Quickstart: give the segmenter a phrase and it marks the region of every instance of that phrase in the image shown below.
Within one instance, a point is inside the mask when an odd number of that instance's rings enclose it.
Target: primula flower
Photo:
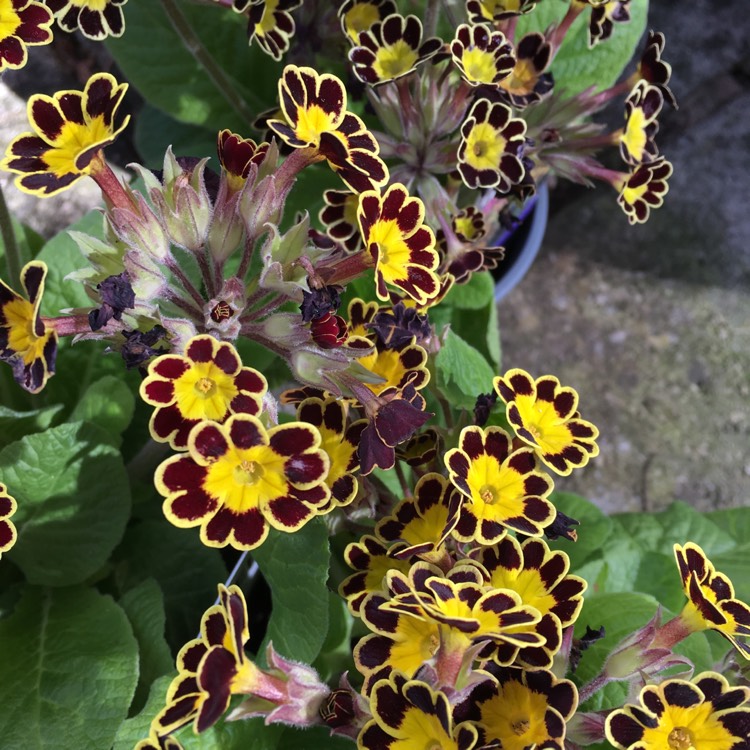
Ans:
[[[422,25],[419,19],[412,15],[405,17],[393,13],[383,20],[375,23],[367,30],[360,32],[357,45],[348,53],[355,75],[363,82],[375,85],[398,79],[412,72],[418,66],[435,55],[442,46],[441,40],[434,37],[422,41]]]
[[[436,296],[440,287],[440,280],[435,271],[440,260],[435,247],[435,237],[431,229],[424,223],[425,207],[420,199],[411,197],[404,185],[397,183],[390,186],[382,195],[372,189],[361,194],[357,217],[364,244],[375,265],[376,291],[378,298],[384,301],[389,299],[386,284],[391,284],[402,290],[419,304],[423,305]]]
[[[45,45],[51,42],[53,37],[50,28],[53,21],[53,16],[47,7],[40,2],[29,0],[0,0],[0,73],[6,70],[22,68],[26,64],[28,55],[27,46]]]
[[[540,536],[555,517],[555,508],[546,498],[554,487],[547,474],[537,471],[533,449],[524,448],[511,452],[511,438],[505,431],[496,427],[480,428],[471,425],[462,431],[458,447],[446,453],[445,460],[452,482],[466,497],[462,505],[458,524],[453,534],[462,541],[476,541],[487,546],[498,542],[509,528],[527,535]]]
[[[477,746],[478,738],[477,727],[467,722],[454,725],[450,701],[444,693],[433,690],[427,683],[417,680],[408,680],[403,674],[395,673],[387,679],[380,680],[373,686],[370,697],[370,704],[373,717],[361,730],[356,746],[368,750],[396,750],[400,748],[442,748],[446,750],[471,750]]]
[[[381,21],[388,16],[397,12],[396,4],[391,0],[347,0],[341,6],[338,11],[342,29],[352,43],[357,44],[360,32],[370,29],[376,22]]]
[[[589,47],[593,48],[599,43],[608,39],[612,34],[615,23],[625,23],[630,21],[630,0],[607,0],[597,4],[592,3],[592,8],[589,23]]]
[[[509,103],[519,109],[539,101],[552,91],[554,82],[551,74],[545,72],[552,58],[552,47],[543,34],[537,33],[531,33],[524,36],[517,44],[515,53],[516,59],[514,67],[510,74],[502,79],[499,83],[497,92]]]
[[[247,179],[252,164],[259,165],[265,159],[270,145],[266,143],[257,144],[253,139],[244,139],[225,128],[218,135],[217,147],[218,157],[222,167],[227,176],[227,181],[231,192],[237,192],[242,189]]]
[[[322,194],[325,205],[319,214],[319,219],[325,227],[326,234],[334,240],[343,244],[348,251],[355,252],[361,248],[362,240],[358,225],[357,214],[359,203],[359,196],[351,191],[327,190]]]
[[[689,750],[709,747],[715,750],[746,750],[750,733],[750,689],[744,686],[730,687],[725,677],[715,672],[703,672],[689,681],[678,679],[668,679],[658,685],[649,685],[641,690],[638,704],[629,704],[610,713],[606,721],[606,737],[619,750]]]
[[[512,72],[516,61],[512,46],[501,32],[492,30],[483,24],[473,26],[462,24],[457,27],[455,38],[450,47],[453,60],[459,69],[464,80],[472,86],[487,85],[496,85]]]
[[[616,187],[619,191],[617,202],[626,213],[631,224],[642,223],[648,220],[651,209],[660,207],[668,190],[668,180],[673,171],[672,164],[662,156],[649,163],[637,165],[630,174],[626,174],[617,181]]]
[[[373,382],[366,382],[362,384],[376,395],[381,395],[386,391],[397,390],[407,385],[415,389],[421,389],[429,382],[430,374],[427,365],[427,354],[423,347],[412,343],[398,348],[380,348],[376,347],[373,353],[358,357],[356,362],[374,375]]]
[[[279,97],[285,121],[272,119],[268,121],[268,127],[287,144],[297,149],[308,149],[313,161],[325,159],[351,189],[358,193],[384,185],[388,179],[387,167],[378,156],[379,146],[360,118],[346,110],[347,100],[346,90],[342,82],[332,74],[318,74],[313,68],[288,65],[284,69],[279,85]]]
[[[701,548],[691,541],[683,546],[674,544],[674,552],[682,581],[683,588],[688,600],[679,618],[691,631],[707,629],[715,630],[729,640],[745,658],[750,659],[750,607],[735,598],[733,585],[727,576],[716,570]]]
[[[474,104],[461,128],[461,142],[458,149],[458,170],[465,184],[471,188],[494,188],[500,193],[508,193],[512,186],[521,182],[525,174],[522,158],[525,142],[526,124],[524,120],[513,118],[511,108],[501,103],[491,103],[486,99],[481,99]]]
[[[498,682],[485,682],[477,686],[471,694],[468,711],[459,710],[460,716],[478,722],[482,732],[482,739],[488,747],[501,747],[505,750],[525,750],[530,747],[547,748],[551,750],[563,750],[566,731],[566,721],[571,718],[578,704],[578,695],[574,684],[568,680],[558,680],[553,673],[545,670],[527,671],[515,668],[504,668],[493,672]]]
[[[85,175],[91,174],[94,164],[94,158],[102,148],[113,142],[129,121],[129,116],[125,117],[119,127],[114,126],[114,116],[127,88],[127,84],[118,84],[114,77],[106,73],[97,73],[90,77],[83,91],[59,91],[52,97],[40,94],[30,97],[27,107],[28,117],[35,131],[22,134],[14,139],[8,147],[0,168],[18,174],[15,183],[20,190],[43,197],[48,197],[64,190]]]
[[[466,7],[470,22],[476,24],[485,24],[489,21],[494,22],[501,21],[522,14],[530,12],[536,5],[539,0],[467,0]]]
[[[12,366],[14,379],[29,392],[36,393],[43,389],[49,377],[54,376],[58,336],[54,328],[46,325],[40,315],[41,302],[48,268],[44,262],[32,261],[22,268],[20,280],[28,299],[21,297],[0,279],[0,360],[8,362]]]
[[[345,404],[333,398],[322,399],[318,398],[310,398],[305,400],[298,406],[297,413],[298,420],[315,426],[321,437],[321,448],[329,458],[330,466],[325,481],[330,490],[331,498],[331,507],[345,506],[352,502],[357,494],[358,482],[355,475],[359,467],[357,451],[360,436],[367,423],[364,419],[347,424],[347,409]]]
[[[207,421],[200,423],[191,431],[188,442],[189,453],[171,457],[159,466],[155,475],[155,487],[166,498],[162,507],[168,520],[180,528],[200,526],[201,541],[208,546],[221,547],[230,544],[237,549],[252,549],[263,543],[271,526],[281,531],[291,532],[300,528],[327,504],[330,496],[325,480],[329,465],[328,457],[320,449],[320,435],[314,427],[301,423],[286,423],[266,430],[258,418],[245,414],[234,414],[222,425]]]
[[[676,99],[668,84],[671,79],[672,66],[661,58],[665,45],[665,35],[660,32],[649,31],[646,46],[640,60],[635,76],[657,87],[662,93],[665,100],[669,102],[672,107],[677,108]]]
[[[235,348],[229,342],[219,342],[212,336],[204,334],[190,338],[183,355],[165,354],[150,363],[147,375],[140,387],[140,395],[147,404],[157,407],[150,418],[149,429],[154,440],[167,443],[177,451],[187,448],[189,431],[202,420],[224,422],[231,414],[242,413],[256,416],[261,412],[262,400],[268,385],[262,374],[250,367],[244,367]]]
[[[118,37],[123,34],[125,27],[122,7],[128,0],[45,0],[46,4],[54,14],[58,24],[64,31],[71,32],[80,30],[82,34],[90,39],[100,41],[109,36]]]
[[[14,545],[17,538],[17,533],[14,523],[8,519],[17,511],[17,502],[7,491],[7,487],[2,483],[0,483],[0,556]]]
[[[291,37],[295,34],[295,22],[290,12],[302,5],[302,0],[262,0],[249,3],[245,0],[240,0],[241,8],[240,12],[249,7],[248,38],[251,43],[255,38],[260,47],[275,60],[281,60],[282,56],[289,49]],[[237,0],[235,0],[234,10],[239,10]]]
[[[598,430],[593,424],[581,419],[578,413],[578,394],[573,388],[561,386],[557,377],[549,375],[534,379],[524,370],[512,369],[493,381],[494,389],[506,404],[506,415],[517,436],[524,442],[533,447],[538,457],[558,474],[569,475],[573,469],[585,466],[591,458],[598,455],[599,449],[597,444]]]
[[[170,735],[163,736],[159,736],[155,734],[151,734],[149,738],[138,742],[133,750],[183,750],[183,747],[179,741]]]
[[[628,164],[635,165],[652,161],[658,156],[658,148],[653,140],[659,128],[657,119],[663,106],[663,96],[659,88],[648,84],[644,81],[640,81],[635,87],[628,97],[625,104],[625,112],[626,124],[620,139],[620,152],[623,159]]]

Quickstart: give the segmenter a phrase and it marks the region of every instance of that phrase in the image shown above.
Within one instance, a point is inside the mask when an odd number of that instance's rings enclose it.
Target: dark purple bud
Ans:
[[[102,302],[101,308],[90,311],[89,316],[89,323],[92,331],[96,331],[105,326],[110,319],[120,320],[125,309],[133,309],[135,302],[135,294],[126,271],[116,275],[109,276],[97,285]]]
[[[121,354],[125,362],[127,369],[138,367],[151,358],[168,352],[168,348],[154,348],[155,344],[166,335],[166,331],[161,325],[157,325],[145,333],[138,331],[122,331],[126,340],[121,349]]]
[[[419,314],[416,308],[406,306],[400,301],[390,310],[385,310],[377,313],[367,327],[374,331],[385,348],[398,348],[411,343],[412,339],[416,338],[419,343],[430,336],[432,331],[430,324],[426,315]]]
[[[331,311],[335,312],[338,308],[340,304],[340,288],[335,286],[326,286],[320,289],[313,289],[311,292],[303,291],[303,301],[300,307],[302,313],[303,321],[307,323],[322,317]]]
[[[587,624],[585,634],[579,639],[574,639],[570,654],[569,664],[572,672],[576,671],[583,652],[600,639],[604,638],[606,634],[604,625],[595,630],[591,629]]]
[[[544,532],[546,537],[551,540],[555,540],[562,537],[574,542],[577,541],[577,533],[572,527],[580,524],[580,522],[570,517],[559,511],[557,511],[556,517],[552,524],[545,528]]]
[[[474,424],[482,428],[486,424],[492,410],[497,400],[497,394],[493,391],[492,393],[484,394],[480,394],[477,399],[474,409]]]
[[[328,726],[335,728],[344,726],[352,722],[355,717],[354,697],[350,691],[342,689],[338,689],[331,692],[320,708],[319,712],[322,719]]]

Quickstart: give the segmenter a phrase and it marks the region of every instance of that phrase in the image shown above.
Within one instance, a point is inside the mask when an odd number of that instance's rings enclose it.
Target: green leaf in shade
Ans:
[[[106,561],[122,537],[130,512],[130,489],[121,456],[107,441],[108,435],[94,425],[86,423],[67,423],[41,433],[33,434],[7,446],[0,453],[0,474],[20,506],[14,519],[20,536],[9,556],[24,572],[29,582],[44,585],[62,586],[79,583],[95,573]]]
[[[163,595],[157,582],[150,578],[126,592],[118,602],[127,615],[139,646],[139,681],[131,708],[131,712],[140,710],[146,701],[149,689],[153,681],[157,678],[174,671],[174,661],[165,638],[165,617]]]
[[[591,86],[601,90],[614,84],[631,59],[646,27],[648,8],[647,0],[630,4],[631,22],[615,24],[612,36],[592,49],[588,49],[588,24],[590,13],[588,8],[577,18],[566,35],[564,42],[552,65],[556,91],[564,91],[569,94],[576,94]],[[549,25],[561,20],[570,4],[567,0],[546,0],[537,6],[532,13],[519,17],[516,33],[516,39],[531,31],[544,32]]]
[[[714,511],[705,514],[706,518],[728,534],[740,544],[745,544],[750,543],[750,507],[739,507],[736,508]]]
[[[658,519],[656,514],[650,513],[635,512],[631,513],[612,514],[619,524],[620,530],[628,534],[646,550],[653,550],[665,553],[672,551],[661,548],[664,531],[663,526]]]
[[[311,663],[319,653],[327,635],[329,623],[327,581],[330,555],[326,524],[320,519],[314,519],[295,533],[285,533],[272,530],[264,544],[252,553],[272,593],[272,611],[265,642],[272,641],[276,651],[285,658]]]
[[[329,624],[327,636],[319,654],[313,665],[323,682],[335,683],[339,675],[346,671],[351,671],[355,669],[352,653],[351,643],[353,619],[349,613],[344,599],[335,592],[328,590],[329,610]]]
[[[681,609],[685,599],[680,579],[673,555],[649,550],[645,550],[641,556],[637,574],[633,586],[634,590],[651,595],[666,608],[673,611]]]
[[[103,596],[91,589],[75,588],[46,590],[28,586],[14,613],[0,622],[0,732],[3,748],[22,748],[26,750],[69,748],[110,748],[120,724],[126,716],[138,677],[137,644],[125,614],[110,597]]]
[[[473,409],[479,394],[488,392],[492,387],[492,382],[495,375],[493,369],[479,352],[450,329],[445,334],[440,350],[435,359],[439,387],[445,394],[453,406],[458,408]]]
[[[149,103],[180,121],[200,125],[215,131],[225,127],[244,134],[250,123],[242,120],[228,99],[219,91],[211,78],[188,50],[170,22],[161,3],[141,0],[129,3],[127,10],[128,33],[117,39],[109,38],[106,44],[125,75]],[[230,94],[231,98],[243,97],[256,116],[275,102],[276,88],[282,66],[267,56],[256,45],[248,46],[245,18],[215,4],[204,5],[179,3],[179,7],[208,53],[229,78],[235,91]]]
[[[5,446],[29,434],[40,432],[48,428],[55,418],[64,407],[61,405],[57,405],[30,411],[21,412],[0,406],[0,449]]]
[[[461,309],[474,310],[482,309],[490,303],[494,303],[494,283],[490,272],[473,273],[468,283],[453,286],[441,304],[447,306]]]
[[[44,244],[44,240],[39,234],[29,227],[22,224],[11,215],[11,225],[22,266],[34,258]],[[0,234],[0,268],[0,277],[4,279],[10,286],[20,292],[19,279],[10,277],[9,270],[5,262],[5,248],[2,235]]]
[[[115,554],[115,579],[120,592],[125,593],[150,577],[156,579],[163,593],[167,622],[167,639],[173,650],[177,650],[187,641],[198,636],[201,615],[217,599],[217,585],[226,579],[227,572],[218,550],[208,548],[201,543],[195,530],[174,528],[165,520],[145,521],[130,527]]]
[[[87,389],[71,414],[70,421],[86,421],[94,423],[113,435],[118,435],[122,433],[131,421],[135,407],[135,398],[130,388],[120,379],[112,375],[107,375],[95,382]]]
[[[138,714],[123,721],[117,731],[112,750],[132,750],[139,741],[148,737],[151,722],[158,712],[164,707],[167,690],[176,672],[172,674],[163,676],[154,681],[150,686],[146,703]]]
[[[616,525],[615,530],[601,551],[605,566],[597,581],[598,591],[607,592],[627,592],[633,590],[644,551],[631,537],[624,533],[618,533]]]
[[[331,736],[330,731],[325,727],[314,727],[306,729],[300,729],[293,727],[286,727],[279,741],[278,750],[314,750],[352,750],[354,743],[349,739],[339,736]]]
[[[662,524],[664,531],[662,543],[665,547],[664,551],[671,554],[674,543],[684,544],[688,541],[692,541],[700,545],[709,557],[733,548],[736,543],[730,534],[723,530],[703,514],[684,502],[675,502],[663,512],[656,514],[657,520]]]
[[[258,718],[231,722],[221,721],[206,732],[196,736],[190,727],[186,727],[176,735],[183,746],[185,750],[276,750],[286,727],[279,724],[265,726],[263,718]]]
[[[750,543],[746,543],[726,551],[709,557],[717,570],[725,574],[732,581],[735,591],[735,597],[746,603],[750,604]]]

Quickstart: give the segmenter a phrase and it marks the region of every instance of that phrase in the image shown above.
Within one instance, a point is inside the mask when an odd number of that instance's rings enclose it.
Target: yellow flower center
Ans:
[[[359,3],[351,8],[344,16],[344,25],[350,38],[357,44],[359,32],[369,29],[375,23],[380,20],[379,12],[376,6],[370,3]]]
[[[20,17],[13,8],[12,0],[0,0],[0,40],[4,40],[12,36],[22,24]]]
[[[456,232],[466,238],[467,241],[471,241],[477,238],[479,233],[470,217],[465,216],[463,217],[457,217],[454,223]]]
[[[721,722],[716,713],[712,713],[712,704],[707,702],[688,707],[680,707],[667,704],[664,714],[660,717],[658,727],[646,728],[640,743],[642,747],[655,748],[669,748],[669,750],[690,750],[690,748],[710,748],[714,750],[730,750],[736,743],[737,739]]]
[[[36,335],[34,327],[34,307],[28,300],[17,298],[5,304],[3,311],[6,321],[6,326],[8,330],[8,340],[7,347],[21,356],[25,365],[27,365],[42,357],[44,348],[52,333],[52,329],[45,329],[45,335],[40,337]]]
[[[339,433],[329,429],[324,426],[318,427],[321,437],[321,448],[328,456],[330,460],[330,466],[326,481],[329,488],[339,479],[346,474],[347,467],[357,447],[343,439]]]
[[[541,615],[547,614],[557,603],[555,597],[550,594],[541,578],[539,571],[534,569],[524,570],[511,570],[501,567],[493,571],[491,582],[493,587],[510,589],[518,593],[524,604],[532,606],[539,611]]]
[[[645,183],[635,188],[626,186],[623,190],[622,193],[623,200],[629,205],[633,205],[638,200],[647,192],[649,185]]]
[[[689,730],[684,727],[676,727],[668,734],[668,744],[671,750],[689,750],[693,745]]]
[[[642,109],[635,108],[629,118],[624,132],[621,139],[628,151],[637,161],[641,161],[648,140],[646,134],[646,119]]]
[[[514,68],[509,77],[503,80],[499,85],[510,92],[521,95],[531,93],[536,85],[538,78],[538,74],[531,60],[518,60]]]
[[[531,396],[516,397],[516,403],[524,426],[534,437],[538,446],[546,453],[553,454],[559,454],[574,441],[569,429],[564,420],[560,419],[552,403],[547,401],[540,401]]]
[[[391,649],[388,664],[411,677],[423,664],[430,661],[440,647],[441,643],[438,625],[434,621],[404,615],[400,615],[396,631],[393,635],[394,643]]]
[[[184,418],[194,420],[207,419],[220,422],[225,418],[232,400],[239,392],[234,382],[234,377],[224,372],[210,361],[192,363],[191,367],[173,382],[177,407]]]
[[[483,454],[471,462],[467,477],[467,482],[472,493],[473,512],[481,519],[488,517],[499,522],[507,518],[517,516],[521,509],[520,499],[525,495],[524,482],[522,475],[506,466],[502,466],[494,457]]]
[[[470,131],[467,139],[466,160],[469,165],[478,170],[484,170],[489,169],[494,170],[498,169],[507,141],[495,128],[488,123],[478,123]]]
[[[485,50],[474,47],[465,51],[462,57],[462,61],[466,77],[470,82],[492,84],[497,71],[493,54]]]
[[[237,484],[241,484],[254,485],[261,479],[265,473],[263,467],[254,461],[242,460],[239,465],[235,467],[234,474],[234,479]]]
[[[403,40],[399,40],[394,44],[378,50],[373,67],[377,75],[380,80],[387,80],[399,77],[409,72],[415,65],[418,59],[418,54]]]
[[[277,9],[280,0],[264,0],[265,5],[262,17],[255,29],[256,35],[261,36],[267,35],[271,31],[276,28],[277,24],[274,15]]]
[[[489,20],[492,20],[497,12],[506,10],[511,11],[517,11],[520,6],[521,0],[481,0],[480,5],[482,15]]]
[[[91,167],[89,165],[80,170],[75,164],[77,158],[80,154],[96,144],[107,140],[112,135],[112,129],[104,122],[104,117],[100,115],[94,118],[85,124],[66,121],[63,126],[52,147],[40,156],[54,174],[61,176],[72,172],[82,174],[89,174]]]
[[[398,386],[406,370],[403,365],[398,352],[394,350],[387,350],[383,351],[375,351],[374,353],[358,359],[358,363],[375,374],[383,378],[383,382],[375,383],[364,383],[374,394],[378,395],[385,389],[391,386]]]
[[[406,710],[398,730],[398,736],[409,739],[397,740],[388,746],[396,750],[458,750],[457,744],[445,731],[436,714],[428,714],[419,708],[409,706]]]
[[[545,721],[547,702],[544,695],[534,692],[519,682],[509,681],[500,687],[499,694],[481,705],[481,722],[487,726],[488,735],[501,740],[503,750],[520,750],[543,743],[548,737]]]
[[[86,8],[90,10],[99,12],[104,10],[110,1],[111,0],[70,0],[70,2],[73,6],[81,8]]]
[[[320,142],[320,135],[324,132],[328,132],[334,130],[337,124],[333,115],[324,111],[319,105],[314,104],[306,108],[300,108],[298,111],[298,119],[295,134],[300,140],[315,146],[319,146]]]

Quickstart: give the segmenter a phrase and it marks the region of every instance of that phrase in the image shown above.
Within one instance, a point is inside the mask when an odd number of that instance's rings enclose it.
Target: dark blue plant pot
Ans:
[[[527,201],[518,217],[516,225],[502,234],[496,244],[505,247],[505,258],[492,273],[496,281],[494,296],[496,302],[501,301],[519,284],[531,266],[540,248],[547,226],[549,207],[549,191],[546,183],[542,183],[534,196]]]

